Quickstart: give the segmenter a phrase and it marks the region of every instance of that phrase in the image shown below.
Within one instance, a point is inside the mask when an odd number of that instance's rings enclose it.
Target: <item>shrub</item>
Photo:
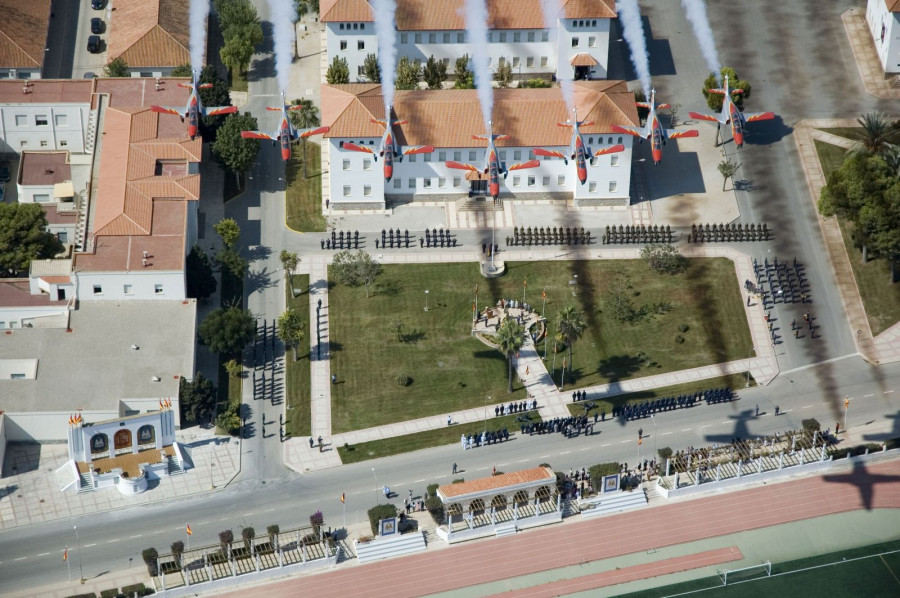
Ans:
[[[685,337],[680,334],[679,334],[674,337],[675,342],[678,344],[683,344],[685,341]]]
[[[672,457],[673,452],[672,449],[669,447],[663,447],[658,450],[658,453],[661,461],[664,461]]]
[[[684,271],[687,267],[688,263],[686,258],[680,254],[678,250],[672,245],[661,245],[651,244],[644,247],[640,253],[650,269],[656,272],[673,275]]]
[[[119,588],[112,588],[110,589],[102,590],[100,593],[100,598],[116,598],[119,594]],[[95,594],[90,594],[93,596]]]
[[[437,496],[437,489],[439,488],[439,484],[431,484],[427,486],[426,493],[426,498],[435,497]]]
[[[432,495],[425,499],[425,507],[429,512],[436,524],[441,524],[444,520],[444,509],[443,504],[440,498],[434,495]]]
[[[679,332],[685,333],[686,332],[689,330],[689,326],[685,324],[680,324],[678,327]]]
[[[457,484],[466,482],[464,478],[460,478],[452,481],[452,484]]]
[[[247,527],[243,528],[242,532],[242,536],[244,543],[245,547],[249,549],[251,548],[252,542],[255,537],[255,531],[253,527]]]
[[[621,468],[620,464],[616,462],[610,462],[594,465],[589,468],[589,473],[592,487],[598,492],[601,492],[602,487],[603,476],[612,475],[620,472]]]
[[[181,566],[181,558],[184,552],[185,547],[183,542],[179,540],[180,541],[173,542],[170,547],[172,553],[175,558],[176,562]]]
[[[310,514],[309,520],[311,525],[318,535],[319,530],[324,523],[324,519],[323,515],[321,511],[318,511],[311,515]]]
[[[227,548],[232,544],[234,537],[232,530],[224,530],[218,534],[218,535],[223,552],[227,552]]]
[[[96,593],[90,592],[92,593],[84,593],[70,596],[67,598],[97,598],[97,597]]]
[[[150,576],[154,576],[158,575],[158,553],[156,549],[151,547],[143,550],[142,553],[142,558],[148,568],[148,572]]]
[[[396,380],[398,385],[402,387],[407,387],[412,383],[412,379],[408,375],[404,374],[399,374]]]
[[[270,542],[274,544],[275,543],[275,539],[281,530],[277,524],[272,524],[267,527],[267,532]]]
[[[138,583],[132,585],[121,587],[122,593],[130,597],[135,595],[135,593],[139,596],[145,596],[154,594],[155,592],[152,588],[148,588],[142,583]]]
[[[379,522],[384,519],[396,517],[397,511],[393,504],[385,504],[373,507],[368,510],[368,515],[372,532],[373,535],[377,535]]]

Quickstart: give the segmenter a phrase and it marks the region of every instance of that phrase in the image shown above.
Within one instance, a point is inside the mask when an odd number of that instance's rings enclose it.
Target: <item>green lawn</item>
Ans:
[[[819,128],[818,130],[848,139],[856,141],[860,140],[863,129],[860,127],[837,127],[833,128]]]
[[[316,143],[306,141],[306,154],[308,162],[308,178],[304,178],[303,161],[303,143],[299,144],[293,149],[291,159],[287,166],[286,173],[287,180],[286,199],[286,218],[288,227],[299,232],[313,232],[326,230],[326,222],[321,211],[322,186],[320,146]]]
[[[900,320],[900,284],[890,284],[890,267],[885,259],[870,259],[868,263],[862,264],[862,252],[853,242],[852,237],[853,223],[838,219],[845,245],[873,335],[879,334]],[[844,149],[816,140],[816,147],[820,162],[826,177],[843,162],[845,154]]]
[[[729,387],[736,391],[747,387],[747,374],[733,374],[705,380],[657,388],[650,390],[627,393],[600,400],[590,400],[596,405],[595,410],[603,410],[608,414],[612,414],[612,406],[645,401],[659,398],[676,396],[714,388]],[[585,415],[584,402],[568,402],[567,407],[572,415]],[[755,386],[755,381],[751,375],[749,379],[751,386]],[[562,394],[571,401],[571,392]]]
[[[241,73],[239,69],[231,69],[231,91],[237,91],[244,92],[248,91],[248,85],[246,75],[246,73]]]
[[[395,455],[438,446],[459,443],[461,434],[470,435],[481,434],[485,429],[493,431],[506,427],[511,435],[519,430],[520,423],[515,420],[521,413],[497,418],[491,413],[486,422],[479,422],[446,426],[433,430],[396,437],[344,446],[337,447],[342,462],[346,464]],[[533,424],[542,420],[536,412],[529,412]]]
[[[306,337],[299,346],[297,351],[298,361],[293,360],[293,351],[288,351],[285,358],[286,368],[286,392],[288,409],[287,413],[286,430],[289,435],[294,437],[310,435],[311,431],[310,365],[310,340]],[[290,289],[286,289],[286,299],[288,307],[298,308],[304,314],[304,330],[308,336],[309,290],[309,275],[296,274],[293,278],[293,284],[299,294],[293,298]]]
[[[336,433],[482,406],[487,395],[492,403],[525,399],[524,388],[514,379],[514,393],[507,394],[507,364],[503,355],[470,336],[474,285],[479,284],[479,306],[495,303],[500,297],[522,298],[522,280],[527,277],[527,299],[540,309],[541,289],[546,287],[548,319],[569,303],[584,311],[588,330],[574,348],[574,371],[567,373],[566,388],[577,388],[748,357],[752,345],[737,281],[731,261],[723,259],[692,260],[687,271],[678,277],[652,274],[641,260],[509,263],[506,276],[489,281],[481,277],[475,264],[387,265],[367,300],[364,289],[333,285],[329,295],[333,371],[341,382],[332,389],[332,426]],[[618,269],[630,275],[634,288],[641,293],[633,299],[636,305],[668,302],[670,311],[634,325],[620,323],[604,310],[607,290]],[[402,341],[389,328],[398,318],[404,325]],[[578,274],[578,295],[574,298],[568,281]],[[565,353],[556,356],[556,377],[558,382]],[[412,378],[412,384],[402,387],[396,381],[401,374]],[[424,312],[425,290],[429,290],[429,312]],[[674,339],[680,333],[686,340],[680,345]],[[687,325],[687,332],[679,332],[679,325]],[[552,346],[548,362],[553,365]]]

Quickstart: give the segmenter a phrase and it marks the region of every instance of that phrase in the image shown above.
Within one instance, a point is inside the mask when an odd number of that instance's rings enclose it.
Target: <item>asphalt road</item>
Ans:
[[[821,366],[786,374],[768,387],[739,391],[739,401],[659,414],[652,420],[601,423],[595,436],[566,439],[561,435],[513,437],[508,443],[463,452],[456,444],[307,474],[292,480],[248,481],[209,495],[8,530],[0,536],[0,593],[66,580],[67,572],[60,554],[67,543],[73,568],[79,557],[72,526],[78,526],[84,575],[88,578],[133,566],[143,567],[139,552],[151,546],[164,553],[172,542],[185,539],[184,526],[189,522],[194,533],[190,543],[195,546],[217,543],[217,532],[231,528],[237,537],[244,526],[252,526],[260,533],[273,522],[285,529],[306,524],[309,515],[321,509],[329,526],[340,529],[344,522],[339,495],[347,493],[346,522],[351,525],[366,518],[365,511],[382,499],[379,488],[386,484],[401,497],[393,501],[400,505],[408,487],[419,497],[429,483],[449,483],[453,477],[475,478],[489,475],[492,466],[507,472],[547,463],[561,471],[607,461],[638,462],[637,429],[643,427],[645,435],[641,458],[649,458],[654,446],[680,448],[726,441],[736,434],[747,437],[800,427],[800,419],[814,417],[833,429],[829,406],[814,383],[821,374]],[[893,418],[893,432],[865,433],[866,440],[875,441],[900,434],[900,363],[874,370],[855,356],[829,364],[841,382],[830,391],[837,397],[850,396],[849,428]],[[459,464],[459,476],[450,476],[452,462]],[[775,418],[774,405],[780,406],[784,414]],[[761,416],[755,417],[755,405],[760,406]]]

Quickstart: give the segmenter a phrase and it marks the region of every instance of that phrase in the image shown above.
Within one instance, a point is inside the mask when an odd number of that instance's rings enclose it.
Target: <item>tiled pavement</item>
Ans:
[[[878,59],[874,42],[866,23],[864,9],[854,8],[846,11],[841,16],[860,75],[866,92],[881,98],[890,99],[900,99],[900,88],[891,88],[889,81],[884,76],[884,72]]]

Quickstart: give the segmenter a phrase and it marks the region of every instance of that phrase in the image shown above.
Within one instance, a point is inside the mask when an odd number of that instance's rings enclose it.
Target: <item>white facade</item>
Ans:
[[[350,139],[329,138],[331,204],[338,208],[343,203],[381,205],[385,197],[415,195],[417,200],[446,199],[452,194],[462,198],[469,194],[471,184],[466,179],[466,171],[447,168],[445,162],[450,160],[470,163],[479,166],[484,164],[486,148],[438,148],[431,154],[406,156],[401,163],[395,160],[392,180],[385,183],[381,159],[376,163],[369,154],[341,149],[339,144]],[[501,197],[526,199],[562,193],[577,200],[593,199],[627,201],[629,197],[632,147],[632,137],[627,135],[586,135],[582,137],[594,151],[620,143],[627,149],[623,152],[595,158],[589,166],[587,179],[583,186],[578,179],[574,160],[569,160],[567,166],[562,159],[537,157],[541,164],[537,168],[510,172],[501,186]],[[533,148],[497,146],[501,163],[508,166],[535,158]],[[368,138],[354,138],[352,143],[378,146],[380,139]],[[569,146],[546,148],[568,153]]]
[[[31,68],[0,68],[0,79],[18,79],[22,80],[39,79],[41,78],[41,70],[38,66]]]
[[[184,271],[152,271],[110,272],[76,272],[76,292],[78,301],[141,300],[183,300],[186,296]]]
[[[590,54],[598,64],[590,69],[589,77],[595,79],[607,78],[610,19],[560,19],[557,30],[541,29],[493,30],[488,32],[489,67],[495,72],[502,57],[511,62],[515,76],[526,79],[548,74],[570,79],[576,77],[576,69],[569,64],[576,54]],[[455,60],[466,54],[472,57],[474,52],[465,30],[435,30],[431,31],[398,31],[395,38],[399,57],[406,56],[413,60],[420,60],[423,64],[432,56],[447,63],[447,74],[455,74]],[[327,22],[326,27],[326,42],[327,62],[330,66],[335,56],[347,59],[351,80],[365,81],[362,68],[366,56],[371,53],[378,54],[378,44],[373,22],[345,23]]]
[[[873,37],[876,51],[883,70],[887,73],[895,73],[900,72],[900,13],[890,12],[885,0],[868,0],[866,15],[866,20]]]
[[[59,104],[44,106],[23,103],[0,105],[0,153],[20,153],[25,150],[67,150],[73,153],[84,153],[90,109],[89,104]]]
[[[64,305],[53,305],[49,304],[45,306],[16,306],[0,307],[0,330],[7,329],[14,329],[30,327],[57,328],[62,328],[66,326],[68,308]]]

